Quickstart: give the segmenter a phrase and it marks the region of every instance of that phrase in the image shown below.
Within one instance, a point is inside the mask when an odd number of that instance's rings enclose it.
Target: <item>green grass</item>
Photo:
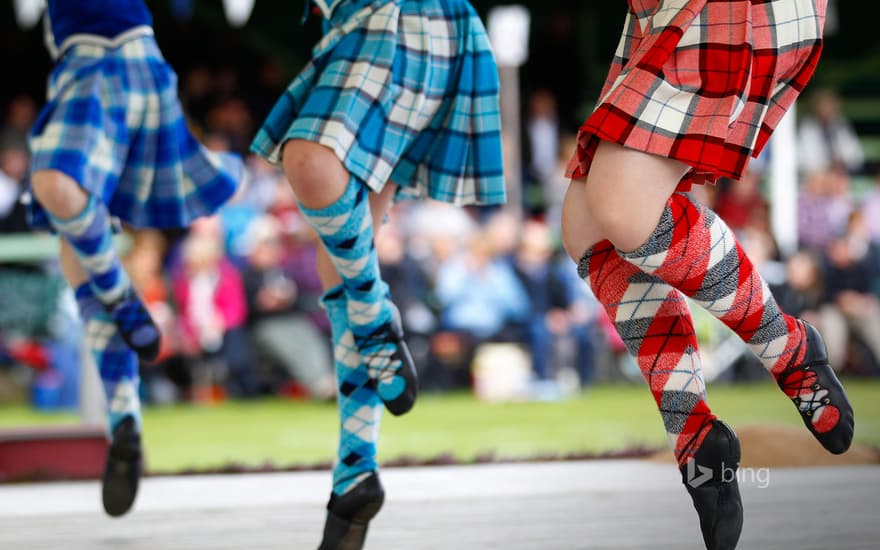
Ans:
[[[384,415],[380,445],[380,460],[387,461],[408,457],[423,460],[445,455],[463,461],[472,461],[488,453],[498,458],[524,458],[546,455],[615,452],[639,446],[660,447],[665,445],[664,431],[652,399],[643,385],[625,386],[599,386],[574,399],[556,403],[524,403],[490,404],[479,402],[467,394],[423,395],[414,411],[401,418]],[[220,468],[231,465],[258,467],[266,464],[281,467],[331,462],[336,444],[336,411],[334,405],[273,400],[201,406],[187,405],[146,409],[145,430],[149,468],[156,473]],[[793,406],[770,384],[709,387],[710,404],[716,414],[736,426],[771,423],[798,426],[802,423]],[[856,440],[880,448],[880,381],[850,380],[845,382],[857,413]],[[22,406],[0,406],[0,427],[78,422],[74,414],[41,414]]]

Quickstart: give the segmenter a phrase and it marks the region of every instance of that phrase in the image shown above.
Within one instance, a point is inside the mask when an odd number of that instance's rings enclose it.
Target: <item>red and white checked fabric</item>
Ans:
[[[579,275],[589,284],[615,326],[628,351],[636,360],[658,406],[669,439],[679,465],[685,464],[696,452],[712,425],[713,415],[707,403],[698,344],[689,309],[682,294],[658,277],[644,273],[635,266],[621,258],[614,246],[607,240],[599,243],[587,251],[578,266]]]
[[[751,349],[775,378],[789,365],[799,363],[805,352],[804,333],[796,319],[781,311],[766,283],[755,268],[736,239],[734,233],[715,213],[696,202],[686,194],[676,193],[671,196],[656,228],[645,244],[632,252],[620,253],[621,257],[643,271],[658,277],[688,296],[734,331]]]
[[[724,176],[739,180],[746,168],[750,155],[755,156],[763,149],[776,125],[812,76],[821,52],[826,0],[630,0],[623,33],[597,107],[580,129],[577,149],[568,166],[567,175],[576,179],[586,177],[600,139],[684,162],[693,168],[682,179],[680,190]]]

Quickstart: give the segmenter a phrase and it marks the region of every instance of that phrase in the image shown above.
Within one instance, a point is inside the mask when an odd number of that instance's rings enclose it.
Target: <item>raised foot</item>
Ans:
[[[418,392],[418,377],[412,356],[405,341],[400,315],[396,307],[392,304],[393,316],[391,321],[381,326],[371,333],[362,337],[355,336],[356,344],[379,396],[390,413],[396,416],[404,415],[414,406]]]
[[[159,354],[161,341],[161,333],[146,308],[141,299],[132,289],[128,289],[124,295],[114,303],[107,306],[107,310],[117,327],[121,336],[132,350],[136,352],[140,360],[147,362],[153,362]]]
[[[806,350],[803,360],[798,365],[791,365],[777,376],[777,383],[786,395],[794,402],[807,428],[828,451],[834,454],[841,454],[848,450],[852,442],[854,431],[854,411],[840,382],[829,364],[826,347],[820,333],[811,324],[799,320],[806,334]]]

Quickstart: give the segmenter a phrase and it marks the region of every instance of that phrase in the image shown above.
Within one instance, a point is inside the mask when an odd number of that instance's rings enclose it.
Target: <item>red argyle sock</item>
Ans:
[[[627,253],[619,252],[622,257],[643,271],[659,277],[695,301],[731,328],[752,350],[776,379],[787,366],[799,364],[805,353],[805,334],[798,320],[781,311],[766,284],[742,249],[729,227],[713,212],[681,193],[675,193],[669,200],[656,229],[647,242],[635,251]]]
[[[588,250],[580,261],[578,268],[580,276],[587,282],[615,325],[630,354],[635,357],[657,403],[669,438],[679,465],[685,464],[699,448],[715,417],[706,402],[698,345],[689,311],[683,295],[656,276],[647,274],[622,259],[609,241],[603,241]]]

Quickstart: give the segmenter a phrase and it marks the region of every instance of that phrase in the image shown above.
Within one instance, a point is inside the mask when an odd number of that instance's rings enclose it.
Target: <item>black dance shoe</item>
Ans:
[[[733,430],[722,421],[715,419],[711,428],[693,458],[681,467],[683,482],[699,515],[701,531],[707,550],[732,550],[736,548],[743,525],[743,512],[736,474],[740,462],[741,454],[739,441]]]
[[[127,416],[116,426],[108,451],[102,486],[102,498],[104,509],[108,515],[115,517],[125,514],[132,506],[136,497],[143,468],[143,461],[140,435],[136,429],[135,420],[132,416]]]
[[[820,333],[811,325],[799,319],[806,334],[806,350],[804,358],[800,364],[788,367],[777,376],[777,383],[786,395],[794,402],[807,428],[828,451],[834,454],[840,454],[848,450],[852,442],[854,430],[854,412],[842,386],[829,364],[827,350]]]
[[[364,337],[355,337],[356,345],[369,372],[377,393],[390,413],[396,416],[404,415],[414,406],[418,392],[418,380],[414,361],[405,341],[400,313],[392,303],[393,316],[391,320]]]
[[[324,528],[323,539],[318,550],[361,550],[364,545],[369,522],[380,510],[384,501],[384,490],[379,480],[378,473],[374,472],[352,489],[343,495],[332,494],[327,506],[327,516]]]

